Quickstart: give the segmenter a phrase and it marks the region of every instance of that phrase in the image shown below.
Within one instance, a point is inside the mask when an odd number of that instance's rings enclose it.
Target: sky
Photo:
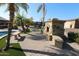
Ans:
[[[45,21],[49,20],[50,19],[57,18],[61,20],[67,20],[72,19],[79,18],[79,3],[46,3],[46,14]],[[36,4],[38,3],[30,3],[29,6],[28,13],[24,13],[26,12],[22,9],[20,10],[20,14],[24,14],[23,15],[28,18],[30,17],[33,17],[34,21],[41,21],[42,13],[43,12],[37,13],[37,9],[40,4],[41,3]],[[5,11],[6,7],[7,6],[4,6],[0,7],[0,16],[5,18],[8,19],[9,19],[9,13]]]

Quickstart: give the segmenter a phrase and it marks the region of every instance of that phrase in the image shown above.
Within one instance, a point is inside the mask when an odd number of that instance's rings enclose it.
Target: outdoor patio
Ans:
[[[11,42],[12,43],[17,42],[15,43],[19,42],[21,46],[21,47],[26,55],[29,56],[78,56],[79,54],[79,49],[76,48],[79,48],[79,45],[75,43],[68,43],[64,46],[66,47],[62,49],[56,47],[52,45],[52,41],[48,41],[44,35],[40,34],[40,32],[32,32],[28,34],[21,34],[21,36],[25,36],[26,37],[22,40],[14,40],[12,37]]]

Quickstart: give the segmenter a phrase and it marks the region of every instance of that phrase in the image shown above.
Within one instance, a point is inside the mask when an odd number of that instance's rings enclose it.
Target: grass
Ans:
[[[0,51],[0,56],[25,56],[25,55],[19,44],[20,43],[12,43],[10,48],[6,51]],[[0,39],[0,48],[3,48],[4,47],[6,43],[5,38],[4,39]]]
[[[6,45],[6,41],[5,38],[1,38],[3,39],[0,39],[0,48],[2,48]]]

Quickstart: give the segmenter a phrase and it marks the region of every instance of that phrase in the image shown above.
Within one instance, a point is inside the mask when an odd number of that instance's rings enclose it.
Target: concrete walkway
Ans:
[[[41,32],[32,32],[28,34],[22,34],[20,35],[24,37],[23,40],[18,40],[20,41],[14,40],[12,38],[11,42],[13,43],[17,42],[15,43],[19,42],[21,46],[21,47],[26,55],[29,56],[65,56],[63,55],[68,56],[66,55],[70,56],[75,55],[79,55],[79,51],[75,51],[71,49],[70,50],[68,49],[62,49],[55,47],[52,45],[52,41],[47,41],[46,37],[43,35],[39,33]]]

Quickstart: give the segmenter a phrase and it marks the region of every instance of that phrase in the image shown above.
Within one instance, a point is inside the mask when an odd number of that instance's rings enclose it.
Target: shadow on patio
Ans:
[[[60,49],[56,49],[52,47],[48,47],[51,48],[53,50],[58,51],[58,52],[63,54],[62,57],[63,55],[68,56],[79,56],[79,50],[76,50],[72,48],[72,47],[67,44],[68,46],[63,49],[59,50]]]
[[[32,35],[28,38],[35,40],[47,40],[46,36],[43,35],[38,33],[37,35],[32,34],[28,34],[28,35]]]
[[[48,55],[48,56],[78,56],[79,55],[79,51],[75,51],[75,50],[71,51],[69,50],[68,52],[67,50],[63,50],[63,51],[62,50],[58,50],[59,49],[51,48],[51,49],[58,51],[59,53],[54,53],[54,52],[45,52],[46,51],[32,50],[32,49],[22,49],[22,50],[18,48],[11,47],[11,49],[19,50],[19,51],[22,51],[23,50],[24,52],[36,53],[36,54],[44,54],[44,55]],[[49,48],[50,48],[50,47]]]
[[[47,52],[36,50],[27,49],[23,49],[24,53],[25,52],[35,53],[42,54],[50,56],[66,56],[62,54],[51,53],[53,52]],[[17,50],[22,51],[21,49],[12,47],[11,49],[13,49]]]

